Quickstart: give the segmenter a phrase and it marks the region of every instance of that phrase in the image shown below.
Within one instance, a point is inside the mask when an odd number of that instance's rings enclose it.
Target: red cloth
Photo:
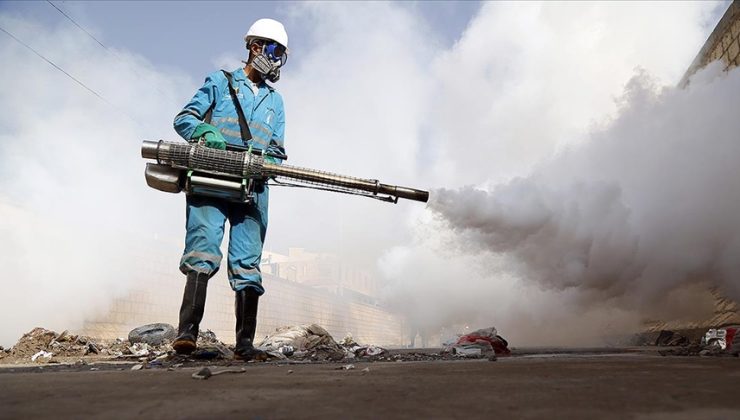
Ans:
[[[466,344],[482,344],[489,343],[493,349],[496,355],[510,355],[510,351],[507,346],[507,345],[501,338],[497,336],[495,337],[485,336],[474,334],[468,334],[460,337],[456,343],[461,345]]]

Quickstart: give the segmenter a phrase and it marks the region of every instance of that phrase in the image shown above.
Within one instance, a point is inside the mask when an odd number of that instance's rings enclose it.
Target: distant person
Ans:
[[[228,277],[231,287],[236,293],[236,339],[235,358],[249,360],[265,355],[253,345],[259,297],[264,293],[259,265],[267,228],[269,187],[260,180],[254,188],[254,200],[249,203],[230,202],[224,199],[191,194],[187,196],[185,249],[180,262],[180,269],[187,277],[179,319],[178,334],[172,346],[178,354],[188,354],[195,350],[200,325],[204,312],[208,280],[219,270],[222,257],[220,247],[224,234],[225,221],[229,220]],[[245,37],[248,59],[243,67],[230,72],[218,71],[207,76],[204,84],[175,118],[174,129],[188,142],[200,142],[209,148],[226,149],[227,144],[250,147],[280,156],[284,155],[284,140],[285,118],[282,96],[268,82],[278,82],[280,70],[287,60],[288,37],[283,25],[273,19],[259,19],[249,29]],[[266,161],[279,163],[278,159],[266,157]]]

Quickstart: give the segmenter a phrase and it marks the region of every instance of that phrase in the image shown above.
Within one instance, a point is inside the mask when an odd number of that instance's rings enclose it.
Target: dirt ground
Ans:
[[[668,357],[636,353],[582,355],[571,353],[558,355],[522,355],[490,361],[475,360],[414,362],[355,363],[352,370],[340,370],[341,364],[250,364],[229,366],[246,368],[244,373],[216,375],[204,381],[190,378],[199,368],[130,370],[130,364],[106,364],[71,367],[7,367],[0,369],[0,418],[224,418],[257,419],[291,418],[490,418],[503,415],[508,418],[668,418],[676,419],[705,418],[740,418],[740,358]],[[211,366],[215,372],[229,367]]]

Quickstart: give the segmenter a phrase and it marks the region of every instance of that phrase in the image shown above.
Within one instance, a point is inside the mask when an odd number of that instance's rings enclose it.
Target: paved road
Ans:
[[[371,419],[418,418],[573,418],[687,418],[740,418],[740,358],[661,357],[648,355],[568,355],[559,356],[526,356],[502,358],[495,362],[483,360],[419,362],[356,363],[354,370],[336,370],[341,364],[289,365],[247,364],[245,373],[214,376],[207,380],[195,380],[190,377],[197,369],[121,371],[116,370],[49,372],[5,372],[0,375],[0,418],[235,418],[246,419],[299,418],[367,418]]]

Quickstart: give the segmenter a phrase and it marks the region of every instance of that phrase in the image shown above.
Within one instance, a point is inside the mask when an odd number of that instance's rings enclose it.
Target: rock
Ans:
[[[97,347],[94,343],[88,343],[86,353],[85,351],[85,355],[90,354],[97,354],[99,353],[99,349]]]
[[[690,344],[690,341],[685,337],[673,331],[667,330],[661,330],[655,342],[655,346],[686,346]]]

